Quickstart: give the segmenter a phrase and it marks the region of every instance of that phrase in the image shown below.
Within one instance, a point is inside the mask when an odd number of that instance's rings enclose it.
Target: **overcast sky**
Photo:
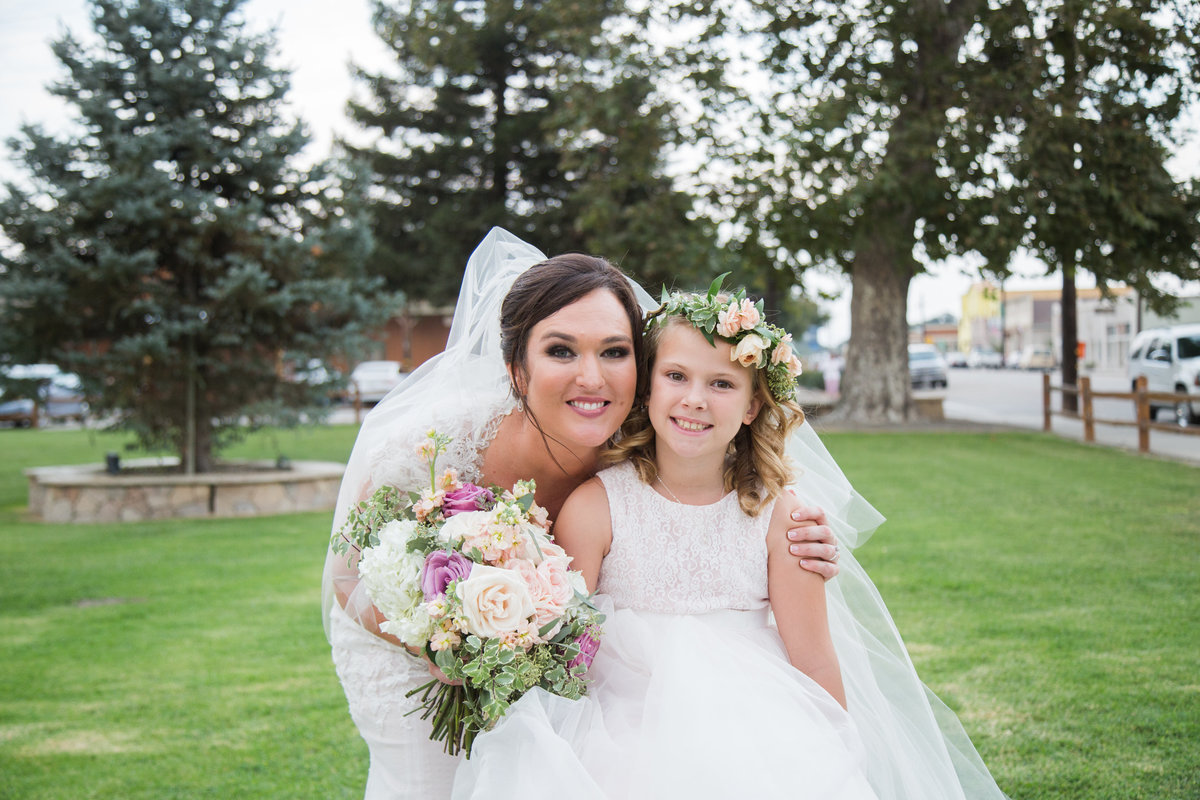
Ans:
[[[282,65],[293,69],[291,100],[296,114],[306,122],[314,138],[309,151],[315,159],[327,153],[335,132],[352,132],[344,107],[353,90],[348,65],[352,61],[376,68],[387,62],[385,53],[369,24],[369,0],[249,0],[243,7],[252,30],[278,26],[278,43]],[[85,0],[0,0],[0,142],[14,135],[22,123],[40,123],[53,130],[69,119],[69,109],[45,91],[45,86],[61,76],[61,70],[48,45],[66,28],[83,35],[90,33]],[[961,315],[961,297],[974,279],[957,260],[913,280],[908,304],[910,323],[945,313]],[[812,278],[812,284],[844,293],[841,300],[827,305],[833,319],[820,339],[830,345],[849,336],[848,285],[843,278]],[[1193,135],[1190,145],[1173,163],[1175,174],[1200,176],[1200,136]],[[1057,277],[1016,279],[1009,284],[1014,289],[1056,287]],[[18,175],[9,159],[6,148],[0,158],[0,180]],[[553,242],[536,242],[542,250],[554,251]],[[1040,267],[1032,263],[1027,269],[1036,273]],[[637,265],[626,265],[635,273]]]

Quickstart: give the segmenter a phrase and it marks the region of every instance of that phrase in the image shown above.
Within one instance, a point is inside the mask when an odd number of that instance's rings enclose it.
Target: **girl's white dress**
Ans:
[[[685,506],[665,499],[642,482],[627,462],[599,473],[608,495],[613,525],[613,542],[597,583],[608,615],[600,649],[590,671],[591,687],[586,698],[573,702],[535,690],[518,701],[496,728],[477,738],[472,755],[456,772],[454,798],[788,798],[875,798],[863,771],[866,755],[852,717],[821,687],[789,663],[781,640],[768,620],[766,535],[772,509],[752,518],[741,512],[735,492],[708,506]]]

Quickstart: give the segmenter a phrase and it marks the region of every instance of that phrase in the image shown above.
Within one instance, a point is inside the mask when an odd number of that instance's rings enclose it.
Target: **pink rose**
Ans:
[[[537,571],[549,588],[549,595],[553,603],[561,609],[565,609],[574,597],[575,589],[570,580],[568,564],[565,559],[555,558],[548,558],[537,567]]]
[[[728,338],[734,337],[742,328],[741,309],[736,301],[731,301],[729,306],[718,312],[718,324],[716,328],[717,333],[722,336]]]
[[[792,355],[788,363],[788,372],[791,377],[795,378],[801,375],[803,370],[802,363],[799,358],[794,355]]]
[[[446,588],[450,582],[468,577],[474,563],[457,551],[436,550],[426,555],[421,578],[421,586],[425,601],[444,596]]]
[[[591,626],[576,638],[574,644],[579,648],[579,652],[568,664],[568,669],[573,669],[578,666],[583,666],[585,670],[590,667],[598,650],[600,642],[601,629],[597,626]]]
[[[773,364],[789,363],[792,357],[791,343],[792,337],[790,333],[784,335],[781,339],[779,343],[772,352],[770,362]]]
[[[516,559],[506,564],[511,570],[521,576],[529,591],[534,607],[534,620],[538,629],[560,618],[565,610],[565,602],[558,601],[561,591],[542,567],[536,567],[529,561],[522,559]],[[557,629],[549,633],[551,637]]]
[[[740,314],[739,314],[742,330],[753,330],[762,320],[755,304],[747,298],[741,301]]]
[[[491,491],[467,482],[459,488],[445,494],[442,506],[444,516],[448,518],[456,514],[483,510],[496,499]]]

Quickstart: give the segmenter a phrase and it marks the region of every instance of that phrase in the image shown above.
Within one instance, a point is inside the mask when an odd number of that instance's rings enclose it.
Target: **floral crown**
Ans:
[[[781,328],[765,321],[762,299],[754,302],[747,298],[745,289],[722,295],[721,285],[730,272],[725,272],[712,281],[706,294],[687,292],[669,292],[663,289],[659,308],[648,315],[646,325],[647,330],[654,324],[664,325],[670,317],[683,317],[714,345],[714,335],[733,345],[731,360],[766,371],[769,391],[778,402],[795,401],[796,379],[802,372],[801,362],[791,349],[792,336]]]

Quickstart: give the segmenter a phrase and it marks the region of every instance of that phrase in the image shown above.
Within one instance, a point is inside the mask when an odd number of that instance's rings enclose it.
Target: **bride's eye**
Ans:
[[[625,347],[613,347],[605,350],[602,354],[603,357],[616,360],[625,358],[631,355],[630,349]]]
[[[557,359],[565,359],[573,357],[574,355],[573,351],[565,345],[551,345],[546,349],[546,353],[549,357]]]

